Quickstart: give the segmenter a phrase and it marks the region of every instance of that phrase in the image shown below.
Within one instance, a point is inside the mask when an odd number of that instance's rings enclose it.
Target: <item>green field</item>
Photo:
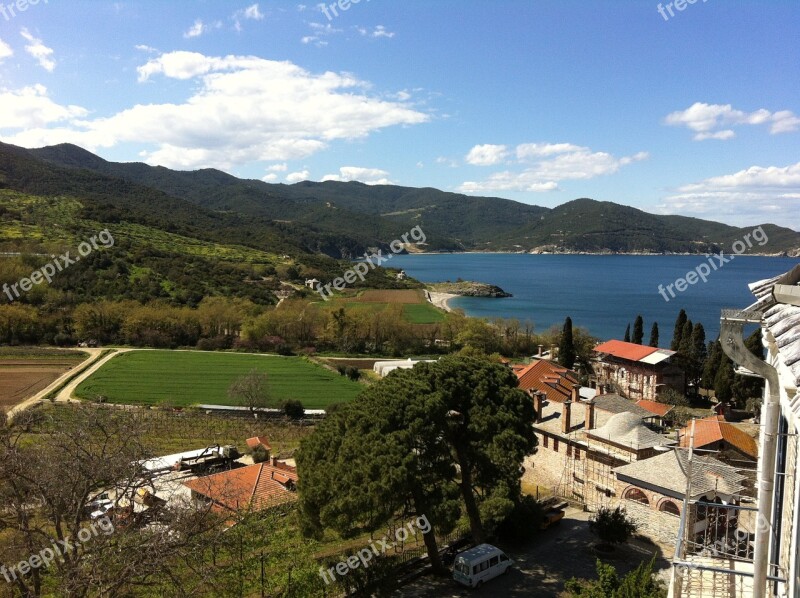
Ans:
[[[413,324],[432,324],[445,321],[446,314],[429,303],[423,303],[421,304],[407,304],[403,306],[403,316],[405,320]]]
[[[324,408],[330,404],[351,400],[362,390],[363,386],[302,358],[218,353],[157,351],[134,351],[116,356],[78,387],[75,394],[80,398],[93,400],[102,395],[111,403],[129,404],[187,406],[201,404],[229,405],[227,391],[233,380],[254,370],[265,372],[269,375],[269,388],[276,405],[290,399],[301,401],[306,409]]]

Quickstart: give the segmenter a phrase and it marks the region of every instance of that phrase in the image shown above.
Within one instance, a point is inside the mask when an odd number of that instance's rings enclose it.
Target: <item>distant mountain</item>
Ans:
[[[155,220],[165,214],[170,221],[177,214],[186,226],[202,227],[208,224],[192,223],[186,205],[196,206],[200,219],[219,219],[224,231],[233,222],[241,223],[253,236],[271,230],[288,242],[336,257],[354,257],[370,246],[383,247],[416,224],[422,227],[428,239],[427,250],[459,251],[463,250],[589,252],[659,252],[704,253],[726,248],[757,226],[741,228],[689,217],[655,215],[610,202],[579,199],[551,209],[493,197],[474,197],[426,188],[413,188],[389,185],[370,186],[355,182],[309,182],[287,185],[240,179],[211,168],[187,173],[139,163],[111,163],[77,146],[66,144],[32,150],[1,145],[0,155],[25,156],[42,164],[60,169],[46,187],[49,193],[86,193],[94,184],[88,172],[103,176],[104,184],[125,194],[108,193],[104,198],[110,206],[125,204],[132,210],[127,194],[148,195],[148,211]],[[770,242],[753,250],[763,253],[800,252],[800,233],[781,226],[764,224]],[[85,174],[65,176],[68,170]]]

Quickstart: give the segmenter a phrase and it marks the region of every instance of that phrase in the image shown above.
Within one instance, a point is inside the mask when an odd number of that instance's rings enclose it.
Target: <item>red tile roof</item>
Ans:
[[[675,407],[675,406],[644,399],[637,401],[636,405],[658,416],[663,417]]]
[[[212,500],[218,505],[234,511],[249,509],[258,511],[297,499],[296,493],[288,487],[296,487],[298,477],[295,469],[283,464],[273,465],[266,462],[191,480],[184,483],[191,490]]]
[[[519,388],[525,391],[534,390],[542,391],[546,393],[548,401],[552,401],[562,403],[571,397],[573,387],[578,384],[577,374],[559,365],[547,360],[539,360],[533,362],[522,370],[516,372],[519,380]]]
[[[756,459],[758,455],[758,447],[754,438],[732,424],[720,420],[717,416],[695,421],[694,447],[701,448],[722,441],[746,455]],[[691,424],[682,430],[680,446],[688,448],[691,438]]]
[[[267,438],[263,436],[258,436],[256,437],[250,438],[246,441],[248,448],[252,450],[256,448],[256,447],[260,445],[264,446],[268,450],[272,449]]]
[[[659,348],[652,347],[616,340],[611,340],[597,346],[595,349],[596,352],[609,354],[619,358],[631,361],[638,361],[657,351]]]

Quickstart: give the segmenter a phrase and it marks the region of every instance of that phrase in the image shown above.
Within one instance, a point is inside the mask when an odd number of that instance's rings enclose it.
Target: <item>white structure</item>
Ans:
[[[716,577],[718,583],[704,584],[711,590],[724,589],[727,597],[762,598],[775,596],[795,598],[800,595],[800,479],[797,474],[798,454],[798,436],[800,430],[800,265],[786,274],[751,284],[750,288],[758,301],[744,310],[723,310],[720,338],[724,350],[745,375],[756,375],[766,380],[762,407],[757,480],[757,526],[753,543],[752,564],[738,559],[691,559],[679,553],[676,558],[670,595],[674,598],[712,595],[703,591],[691,591],[696,582]],[[763,362],[751,354],[744,345],[743,330],[747,324],[760,324],[766,357]]]
[[[427,363],[435,362],[437,360],[413,360],[410,358],[406,360],[384,361],[379,361],[374,364],[373,369],[380,377],[384,377],[396,369],[411,369],[418,363],[428,362]]]
[[[317,279],[313,278],[311,279],[307,279],[304,284],[308,288],[316,291],[321,284],[321,282]]]

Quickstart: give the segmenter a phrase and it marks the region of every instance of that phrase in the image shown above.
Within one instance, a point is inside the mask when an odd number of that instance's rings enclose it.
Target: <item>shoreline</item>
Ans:
[[[431,251],[427,252],[409,252],[399,255],[408,256],[441,255],[470,255],[474,254],[497,255],[520,255],[543,256],[604,256],[608,257],[627,256],[658,257],[691,256],[703,257],[707,258],[715,254],[693,253],[630,253],[580,252],[549,252],[533,253],[526,251]],[[758,257],[777,258],[800,259],[800,255],[796,256],[777,254],[750,253],[734,254],[726,254],[727,255],[732,255],[736,257]]]
[[[453,311],[448,302],[460,296],[454,294],[426,291],[427,297],[429,302],[436,307],[448,312],[452,312]]]

